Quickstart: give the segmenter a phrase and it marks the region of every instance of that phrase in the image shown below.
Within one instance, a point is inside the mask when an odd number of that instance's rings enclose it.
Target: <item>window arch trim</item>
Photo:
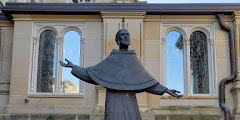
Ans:
[[[162,33],[164,33],[163,36],[163,38],[166,38],[167,34],[172,31],[178,31],[180,34],[181,32],[181,34],[183,37],[184,39],[186,37],[186,33],[185,30],[178,26],[172,26],[168,28]]]
[[[187,96],[215,96],[217,95],[216,86],[216,65],[215,59],[216,61],[216,56],[214,52],[215,50],[214,33],[215,29],[215,23],[211,24],[201,23],[201,26],[197,26],[193,25],[196,23],[184,23],[180,24],[164,22],[160,24],[160,31],[161,29],[160,38],[160,56],[164,57],[160,57],[160,83],[164,85],[166,85],[165,74],[165,62],[166,64],[165,57],[165,43],[167,34],[172,31],[177,31],[182,34],[184,47],[185,48],[184,55],[184,80],[185,78],[184,85],[184,94]],[[211,83],[210,88],[209,87],[210,91],[209,94],[191,94],[190,87],[191,89],[190,76],[190,35],[196,31],[200,31],[204,33],[207,37],[207,42],[209,51],[208,55],[212,57],[209,60],[209,68],[211,68],[210,72],[211,76],[209,79]]]
[[[43,95],[41,94],[47,95],[45,94],[54,95],[55,94],[64,95],[59,93],[60,89],[56,87],[55,91],[58,91],[55,93],[37,93],[36,90],[36,85],[37,77],[36,79],[37,73],[37,64],[36,66],[38,56],[39,42],[40,37],[41,33],[45,31],[46,30],[51,30],[56,34],[57,42],[57,58],[59,61],[62,57],[62,52],[61,54],[62,48],[62,46],[63,38],[66,32],[70,30],[74,30],[78,32],[81,38],[81,42],[83,46],[82,45],[83,50],[81,51],[83,56],[85,54],[84,51],[85,31],[85,24],[83,23],[77,23],[73,25],[71,22],[71,24],[67,23],[52,23],[41,22],[37,22],[33,24],[33,30],[34,30],[32,34],[33,34],[31,45],[31,51],[29,71],[29,81],[28,94],[36,94]],[[84,82],[81,82],[81,93],[77,94],[63,94],[66,95],[84,95],[84,91],[85,85],[84,87]],[[57,64],[56,67],[57,70],[56,71],[58,75],[58,80],[60,75],[60,70],[61,66]],[[59,80],[55,83],[58,87],[60,83]],[[84,60],[85,58],[83,57],[83,63],[82,65],[84,66]],[[58,26],[64,24],[65,26],[66,27]]]
[[[204,33],[207,37],[207,39],[212,38],[211,34],[210,33],[206,28],[199,26],[195,27],[192,27],[189,31],[187,35],[187,36],[189,39],[192,34],[193,33],[197,31],[200,31]]]
[[[41,33],[45,31],[46,30],[51,30],[56,34],[54,35],[59,36],[59,34],[56,28],[55,28],[52,26],[49,25],[41,27],[41,29],[39,29],[36,35],[37,38],[40,38]]]
[[[81,31],[78,27],[74,26],[69,26],[65,27],[61,32],[60,35],[61,36],[63,37],[68,31],[73,30],[79,33],[80,37],[83,38],[84,38],[84,36],[82,30]]]

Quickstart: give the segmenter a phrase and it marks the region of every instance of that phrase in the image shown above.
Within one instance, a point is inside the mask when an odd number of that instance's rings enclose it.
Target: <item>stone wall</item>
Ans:
[[[112,49],[119,49],[115,42],[115,36],[117,31],[123,27],[123,22],[130,33],[131,39],[131,44],[130,49],[135,49],[138,57],[144,66],[154,78],[165,86],[162,64],[164,57],[161,52],[163,51],[164,38],[168,30],[180,30],[176,27],[182,28],[187,33],[192,30],[191,28],[206,28],[209,32],[210,38],[208,42],[214,46],[214,53],[212,57],[215,78],[211,80],[211,91],[209,95],[192,95],[186,92],[184,97],[179,99],[173,98],[167,95],[159,96],[148,93],[143,93],[137,94],[139,106],[144,119],[169,120],[181,119],[208,120],[212,120],[223,119],[223,114],[218,105],[218,85],[221,80],[229,75],[230,68],[229,59],[228,34],[219,27],[216,16],[212,15],[147,15],[143,12],[136,13],[134,12],[130,13],[118,12],[120,13],[108,12],[102,12],[101,15],[13,15],[14,19],[14,29],[12,24],[2,27],[4,38],[4,54],[0,54],[2,69],[1,84],[5,87],[0,87],[4,97],[0,97],[0,105],[4,105],[4,110],[7,115],[2,115],[2,119],[10,118],[15,120],[16,116],[24,118],[39,119],[51,115],[58,117],[62,115],[71,119],[80,119],[81,114],[85,114],[84,120],[92,118],[97,119],[103,118],[104,109],[105,91],[103,88],[85,83],[84,95],[75,96],[73,95],[52,95],[30,94],[30,80],[31,72],[30,68],[31,62],[32,45],[34,40],[36,29],[35,30],[36,23],[46,23],[50,26],[54,23],[70,24],[80,23],[85,25],[85,37],[84,44],[85,50],[84,61],[84,67],[95,65],[108,56]],[[233,97],[230,91],[232,84],[226,85],[226,102],[232,111],[234,104]],[[229,25],[233,26],[231,16],[226,16],[224,20]],[[11,79],[10,89],[10,93],[8,96],[10,79]],[[30,101],[28,103],[24,102],[26,98]],[[187,41],[187,34],[184,39]]]
[[[10,82],[11,70],[12,56],[13,38],[13,23],[10,21],[1,21],[0,24],[0,114],[7,112],[5,110],[6,105],[8,105],[9,101]]]
[[[63,24],[65,23],[78,22],[83,23],[86,28],[84,32],[86,32],[84,43],[85,51],[89,51],[85,53],[84,62],[84,67],[94,65],[102,60],[102,23],[98,16],[86,17],[88,16],[74,16],[70,17],[62,16],[26,16],[19,16],[14,16],[15,21],[14,32],[14,36],[13,45],[13,51],[11,81],[11,91],[9,97],[10,101],[8,105],[7,112],[12,114],[19,113],[24,113],[55,114],[76,114],[81,113],[88,114],[92,113],[97,103],[97,96],[96,90],[94,86],[84,82],[84,95],[52,95],[34,94],[30,93],[29,82],[32,71],[30,68],[31,63],[33,39],[35,35],[33,35],[35,28],[33,31],[34,21],[38,21],[40,19],[48,19],[40,21],[48,22],[55,21],[57,17],[58,21]],[[29,103],[25,103],[25,99],[29,99]],[[61,19],[65,17],[67,19]],[[24,31],[21,29],[24,28]]]

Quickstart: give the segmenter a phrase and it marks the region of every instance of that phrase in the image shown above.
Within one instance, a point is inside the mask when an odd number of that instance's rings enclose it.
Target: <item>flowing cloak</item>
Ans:
[[[115,90],[133,90],[137,91],[138,90],[142,90],[151,87],[156,84],[158,84],[158,81],[157,81],[147,72],[139,61],[136,55],[136,52],[133,50],[126,52],[122,52],[118,50],[114,49],[108,57],[97,65],[90,67],[87,68],[87,71],[90,77],[98,84],[107,88]]]

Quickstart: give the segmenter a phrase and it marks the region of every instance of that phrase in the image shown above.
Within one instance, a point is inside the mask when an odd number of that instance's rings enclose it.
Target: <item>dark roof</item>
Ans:
[[[240,11],[240,3],[209,3],[187,4],[156,4],[134,3],[80,3],[76,4],[72,3],[6,3],[6,6],[1,6],[1,9],[4,14],[10,19],[11,19],[11,14],[53,14],[66,15],[70,14],[74,15],[89,14],[100,14],[100,12],[146,12],[146,14],[150,15],[171,14],[209,14],[216,14],[218,13],[231,14],[235,11]]]
[[[8,20],[8,18],[4,15],[1,13],[0,14],[0,20]]]

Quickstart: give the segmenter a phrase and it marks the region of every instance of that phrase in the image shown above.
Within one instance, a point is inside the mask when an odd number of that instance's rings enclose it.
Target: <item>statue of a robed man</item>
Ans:
[[[92,67],[84,68],[74,65],[66,59],[68,63],[66,64],[61,61],[60,60],[60,64],[64,67],[71,67],[72,69],[71,73],[78,78],[86,82],[97,85],[100,85],[106,88],[107,90],[105,105],[105,120],[141,120],[140,114],[135,93],[143,92],[144,91],[162,96],[165,92],[176,98],[182,97],[182,95],[178,95],[179,92],[175,90],[171,90],[159,84],[159,82],[154,79],[144,68],[138,59],[134,50],[128,50],[128,46],[130,45],[130,36],[128,30],[122,29],[117,32],[116,37],[116,41],[119,46],[119,50],[114,49],[108,57],[98,64]]]

